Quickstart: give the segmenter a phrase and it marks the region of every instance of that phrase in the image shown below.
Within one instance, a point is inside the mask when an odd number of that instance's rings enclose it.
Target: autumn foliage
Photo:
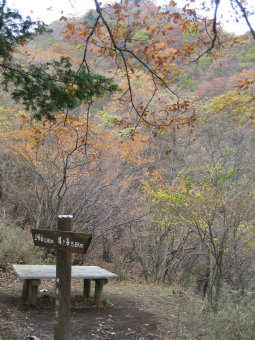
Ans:
[[[90,11],[80,18],[63,18],[51,25],[53,31],[34,39],[27,45],[18,46],[13,57],[27,65],[26,72],[34,71],[41,80],[29,82],[22,75],[13,82],[12,97],[22,98],[22,91],[31,96],[22,101],[31,112],[27,113],[20,104],[13,104],[7,94],[2,94],[0,112],[0,130],[2,142],[0,153],[1,204],[4,208],[4,214],[13,219],[19,228],[55,228],[56,215],[60,213],[73,214],[77,230],[93,233],[92,259],[96,252],[98,260],[106,262],[125,277],[140,277],[152,282],[179,282],[190,285],[207,296],[210,303],[216,308],[223,289],[248,289],[254,272],[254,175],[254,83],[255,79],[254,58],[254,40],[249,35],[237,36],[228,34],[212,19],[200,18],[191,1],[181,8],[172,0],[169,5],[158,7],[153,1],[125,1],[102,5],[95,1],[96,9]],[[45,73],[49,73],[59,85],[47,87],[49,83]],[[41,88],[46,89],[45,97],[41,97]],[[47,66],[40,72],[41,66],[45,61]],[[50,96],[55,93],[53,107]],[[33,120],[30,116],[37,116],[40,120]]]

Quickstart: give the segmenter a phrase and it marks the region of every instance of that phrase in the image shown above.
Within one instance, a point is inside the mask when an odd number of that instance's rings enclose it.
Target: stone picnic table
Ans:
[[[56,265],[29,265],[13,264],[12,266],[17,276],[22,280],[24,280],[23,284],[22,297],[23,301],[27,304],[34,305],[36,304],[38,291],[38,287],[41,282],[41,279],[56,279]],[[72,266],[71,277],[73,279],[84,279],[83,294],[84,298],[90,298],[91,283],[91,279],[95,281],[95,295],[94,302],[97,307],[103,306],[102,305],[103,289],[103,285],[107,283],[109,279],[119,277],[117,275],[97,266]]]

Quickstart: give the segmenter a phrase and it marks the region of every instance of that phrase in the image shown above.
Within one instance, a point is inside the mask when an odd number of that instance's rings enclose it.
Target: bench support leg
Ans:
[[[90,298],[91,286],[91,280],[89,279],[84,279],[83,294],[84,298],[88,299]]]
[[[25,303],[26,302],[28,295],[29,284],[29,280],[24,280],[23,283],[22,295],[22,299]]]
[[[103,284],[104,284],[103,280],[95,280],[95,298],[94,302],[97,308],[98,307],[102,307],[102,303],[103,289]]]
[[[31,280],[24,280],[23,286],[22,297],[23,301],[27,304],[31,305],[35,305],[37,300],[38,289],[39,283],[40,285],[40,280],[35,280],[29,279]]]
[[[109,280],[105,279],[98,280],[100,279],[96,280],[95,281],[95,298],[94,302],[97,308],[102,307],[103,288],[103,285],[109,282],[107,281]]]

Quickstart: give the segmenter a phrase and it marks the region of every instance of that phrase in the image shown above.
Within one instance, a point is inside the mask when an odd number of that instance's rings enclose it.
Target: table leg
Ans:
[[[25,302],[26,301],[28,296],[29,280],[24,280],[23,283],[22,296],[22,300]]]
[[[39,283],[40,285],[40,280],[27,280],[27,295],[25,300],[25,304],[26,303],[30,305],[35,305],[37,300],[38,289]]]
[[[95,280],[95,298],[94,302],[97,308],[98,307],[102,307],[103,288],[103,285],[107,283],[108,281],[107,279],[103,279],[99,280]]]
[[[91,287],[91,280],[89,279],[84,279],[83,294],[83,296],[87,299],[91,298],[90,297]]]

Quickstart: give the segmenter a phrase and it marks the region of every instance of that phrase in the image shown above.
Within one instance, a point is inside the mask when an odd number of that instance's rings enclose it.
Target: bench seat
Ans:
[[[36,303],[39,285],[42,279],[56,279],[56,265],[29,265],[13,264],[12,266],[17,276],[22,280],[24,280],[23,285],[22,297],[23,301],[27,304],[35,305]],[[71,279],[83,279],[83,294],[86,299],[90,297],[91,280],[95,280],[95,298],[94,302],[97,307],[102,307],[103,285],[107,283],[108,279],[117,278],[117,275],[97,266],[72,266],[71,275]]]

